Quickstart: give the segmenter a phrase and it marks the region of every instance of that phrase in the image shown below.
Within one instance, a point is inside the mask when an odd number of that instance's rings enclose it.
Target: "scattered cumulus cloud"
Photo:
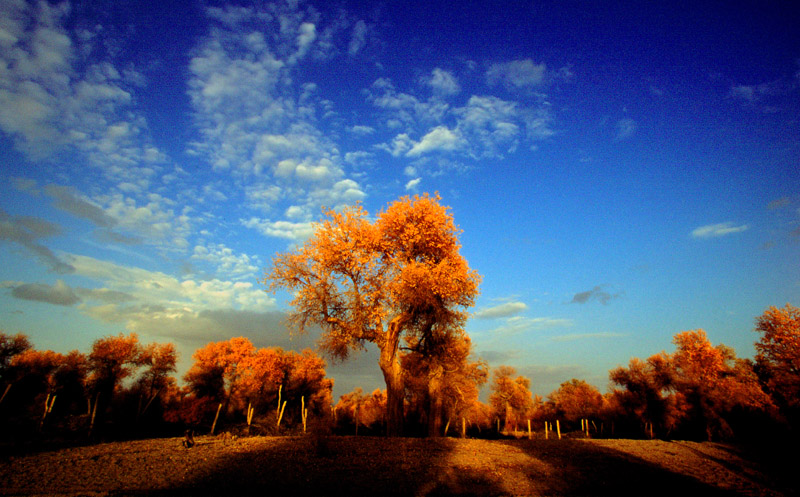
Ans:
[[[405,186],[405,190],[409,191],[410,190],[415,190],[421,182],[421,178],[419,177],[418,177],[407,182]]]
[[[536,64],[530,59],[525,59],[502,63],[491,64],[486,72],[486,79],[488,84],[492,86],[502,84],[510,88],[523,88],[543,84],[547,68],[545,64]]]
[[[358,136],[367,136],[375,133],[375,129],[373,127],[364,125],[355,125],[348,128],[351,133]]]
[[[203,139],[190,144],[190,152],[205,158],[218,173],[231,174],[238,183],[249,185],[244,187],[250,206],[266,211],[286,212],[289,206],[299,206],[307,212],[317,212],[322,205],[332,206],[361,199],[365,195],[357,180],[346,173],[345,166],[360,159],[357,155],[342,156],[333,136],[320,130],[320,120],[336,112],[331,102],[321,97],[316,83],[302,83],[299,95],[293,83],[298,73],[326,55],[318,50],[332,50],[331,33],[343,29],[349,21],[339,20],[326,25],[313,8],[290,3],[207,10],[213,26],[193,51],[189,66],[189,91],[195,125]],[[276,220],[258,223],[263,233],[291,239],[301,236],[294,220]],[[356,22],[351,54],[357,53],[367,28],[367,24]],[[358,124],[345,128],[353,135],[366,137],[376,132],[370,125]]]
[[[165,156],[149,139],[146,121],[135,105],[132,92],[141,82],[142,76],[134,69],[120,70],[111,57],[95,49],[101,44],[89,40],[102,34],[102,26],[97,25],[88,37],[78,35],[67,28],[70,12],[68,2],[55,5],[48,2],[10,2],[0,3],[0,14],[4,36],[0,37],[0,65],[4,68],[0,73],[0,129],[11,137],[16,148],[35,160],[46,159],[61,150],[75,151],[87,158],[91,164],[100,167],[105,176],[117,180],[129,180],[148,176],[155,166],[165,160]]]
[[[426,85],[431,88],[434,94],[442,96],[449,96],[457,94],[460,92],[460,86],[456,78],[451,72],[438,68],[434,68],[429,76],[422,78],[422,82]]]
[[[215,269],[215,274],[229,277],[232,279],[240,279],[244,277],[252,277],[260,268],[260,262],[258,257],[245,254],[237,254],[230,248],[222,244],[211,243],[207,245],[196,245],[193,250],[192,260],[209,262]]]
[[[449,155],[460,155],[475,159],[491,157],[496,158],[515,151],[523,143],[527,143],[533,149],[537,141],[549,138],[554,135],[552,111],[545,95],[533,94],[527,103],[506,100],[490,95],[472,95],[463,106],[451,106],[434,97],[425,102],[412,95],[398,92],[390,80],[383,78],[374,83],[368,93],[368,100],[391,116],[387,121],[395,123],[402,130],[389,142],[376,146],[396,157],[405,156],[415,158],[433,151]],[[418,142],[412,137],[422,135]]]
[[[301,243],[310,237],[313,233],[313,224],[309,222],[273,221],[266,219],[252,218],[242,221],[242,225],[256,230],[266,236],[281,238],[290,240],[296,243]]]
[[[452,151],[464,146],[465,142],[457,133],[444,126],[438,126],[426,134],[421,140],[413,145],[405,154],[407,157],[415,157],[438,150],[447,151]]]
[[[358,54],[366,44],[366,39],[368,28],[366,24],[363,20],[358,20],[355,24],[352,31],[352,35],[348,47],[348,55],[354,56]]]
[[[692,237],[704,239],[720,237],[745,231],[749,229],[749,225],[736,225],[732,222],[721,223],[701,226],[694,229],[691,233]]]

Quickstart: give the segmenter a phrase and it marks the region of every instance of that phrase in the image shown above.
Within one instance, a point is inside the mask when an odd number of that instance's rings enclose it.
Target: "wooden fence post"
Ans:
[[[94,405],[92,411],[91,409],[91,414],[89,430],[89,437],[91,437],[93,430],[93,428],[97,411],[97,407],[99,402],[99,391],[96,395]]]
[[[212,426],[210,434],[213,435],[215,430],[216,425],[218,420],[221,409],[223,405],[224,404],[220,403],[216,412],[216,413]]]
[[[276,427],[279,428],[282,418],[286,405],[288,401],[283,401],[278,417]]]
[[[305,406],[304,397],[305,396],[301,396],[301,413],[303,428],[303,432],[306,433],[307,427],[307,410]]]

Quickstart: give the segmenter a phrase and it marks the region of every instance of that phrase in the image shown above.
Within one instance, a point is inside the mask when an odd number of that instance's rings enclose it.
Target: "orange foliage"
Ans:
[[[198,397],[210,397],[220,401],[224,399],[229,400],[236,388],[240,377],[247,368],[241,367],[255,352],[255,348],[247,338],[237,337],[226,341],[213,342],[195,351],[193,355],[194,363],[184,378]]]
[[[310,412],[321,413],[330,409],[333,380],[326,378],[325,361],[308,348],[299,354],[291,351],[285,352],[279,348],[255,348],[247,338],[239,337],[224,341],[211,343],[196,351],[193,357],[196,361],[184,377],[196,399],[206,398],[225,403],[238,413],[251,406],[261,413],[271,412],[280,388],[282,401],[288,401],[287,416],[292,412],[299,412],[303,401]],[[205,404],[193,401],[185,403],[188,417],[197,417],[193,412],[205,410]]]
[[[757,352],[756,361],[759,373],[767,387],[782,407],[793,411],[800,410],[800,308],[787,304],[784,308],[769,307],[756,321],[756,331],[762,333],[760,341],[755,344]]]
[[[120,382],[132,374],[134,369],[138,364],[140,348],[137,336],[134,332],[127,336],[122,335],[100,338],[93,343],[88,359],[89,376],[88,381],[91,389],[106,396],[104,401],[108,402],[111,395]]]
[[[550,394],[550,400],[554,405],[559,417],[563,416],[567,421],[574,422],[581,419],[595,418],[599,415],[603,407],[603,396],[595,387],[582,380],[572,379],[572,380],[562,383],[558,389]]]
[[[380,351],[379,363],[387,385],[387,429],[390,435],[399,435],[402,431],[404,385],[398,350],[402,335],[426,336],[435,327],[460,326],[466,317],[464,308],[474,304],[479,278],[459,253],[458,231],[448,208],[439,205],[439,196],[426,196],[406,197],[394,202],[371,223],[365,210],[359,205],[325,213],[327,219],[316,226],[314,235],[296,252],[277,255],[264,281],[271,292],[284,288],[294,295],[290,320],[294,328],[302,332],[310,325],[322,326],[321,347],[335,358],[345,359],[351,351],[362,349],[365,342],[375,343]]]
[[[679,430],[683,436],[698,438],[730,437],[734,431],[730,423],[735,413],[762,411],[772,409],[771,399],[760,388],[751,363],[737,358],[732,348],[723,345],[713,346],[703,330],[692,330],[676,334],[673,340],[677,349],[672,355],[662,354],[651,357],[646,364],[637,359],[632,360],[628,369],[618,368],[610,372],[611,380],[627,390],[615,393],[620,404],[637,415],[643,422],[654,424],[657,432],[668,433],[674,429]]]
[[[492,385],[492,393],[489,400],[496,416],[504,420],[504,426],[507,431],[514,430],[532,415],[534,400],[530,391],[530,380],[522,376],[512,377],[517,373],[513,367],[501,366],[494,370],[494,377]]]
[[[365,395],[360,387],[352,391],[352,392],[342,395],[334,408],[337,425],[341,428],[350,427],[355,430],[358,426],[367,428],[373,432],[379,431],[385,421],[386,409],[387,395],[385,390],[376,389],[369,395]]]
[[[614,414],[620,414],[616,411],[626,412],[645,423],[649,423],[657,433],[667,433],[676,427],[678,413],[675,408],[675,398],[672,394],[675,380],[675,373],[672,358],[664,352],[649,357],[646,362],[636,358],[630,360],[628,368],[619,367],[610,371],[610,380],[625,390],[613,390],[609,400],[611,404],[607,409]]]

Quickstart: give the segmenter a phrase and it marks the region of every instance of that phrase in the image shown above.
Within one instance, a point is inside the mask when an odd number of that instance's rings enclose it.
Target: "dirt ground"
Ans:
[[[184,449],[179,438],[118,442],[25,455],[4,456],[0,461],[0,495],[237,495],[428,495],[615,496],[668,495],[674,497],[729,495],[770,496],[795,495],[794,480],[765,460],[731,446],[707,443],[627,440],[481,440],[356,437],[257,437],[236,439],[198,436],[196,447]]]

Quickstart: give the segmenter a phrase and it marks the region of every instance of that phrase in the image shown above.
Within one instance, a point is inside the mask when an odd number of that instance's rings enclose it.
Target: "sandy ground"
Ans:
[[[481,440],[350,437],[256,437],[231,440],[218,437],[198,437],[196,447],[185,449],[179,438],[118,442],[0,458],[0,495],[201,495],[519,495],[530,496],[637,495],[702,496],[717,495],[795,495],[794,481],[757,458],[747,457],[735,447],[708,443],[624,440]]]

